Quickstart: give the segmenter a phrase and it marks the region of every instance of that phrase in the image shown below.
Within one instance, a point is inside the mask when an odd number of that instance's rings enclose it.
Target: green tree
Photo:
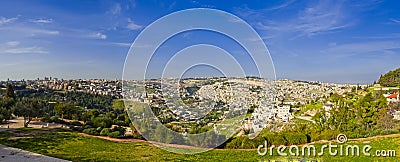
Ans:
[[[400,86],[400,68],[397,69],[392,71],[390,71],[382,76],[382,74],[378,82],[380,84],[384,86],[389,86],[391,87],[396,86]]]
[[[70,119],[74,118],[77,119],[78,114],[77,116],[78,111],[76,106],[68,103],[59,103],[54,107],[54,111],[56,115],[61,116],[62,119],[67,118],[65,119]]]
[[[6,99],[14,99],[15,100],[16,99],[16,95],[13,88],[11,84],[7,84],[5,96]]]
[[[0,97],[0,123],[4,120],[9,120],[11,117],[12,112],[11,110],[15,102],[13,99],[1,99]]]
[[[96,117],[92,120],[95,127],[110,128],[112,124],[111,118],[110,120],[109,118],[102,116],[98,116],[100,117]]]
[[[44,104],[40,101],[35,99],[28,99],[24,98],[20,101],[16,102],[13,109],[13,113],[18,116],[22,116],[24,119],[24,127],[28,127],[33,117],[39,117],[43,115],[42,109]]]

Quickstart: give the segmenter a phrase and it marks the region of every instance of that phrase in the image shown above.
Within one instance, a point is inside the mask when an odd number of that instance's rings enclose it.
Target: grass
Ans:
[[[262,156],[258,155],[256,150],[214,150],[198,154],[190,155],[186,155],[171,153],[145,142],[123,143],[118,143],[92,137],[83,136],[65,129],[52,129],[48,130],[42,129],[28,129],[18,129],[7,132],[0,132],[0,143],[6,145],[54,157],[75,161],[266,161],[273,159],[282,161],[295,160],[303,160],[307,159],[311,160],[334,161],[396,161],[400,159],[395,157],[366,157],[362,155],[360,157],[330,156],[326,153],[321,157],[294,157]],[[374,149],[395,149],[396,153],[400,153],[400,137],[391,137],[389,138],[380,138],[369,141],[373,149],[369,152],[374,153]],[[355,144],[364,145],[362,141],[350,141],[349,144]],[[317,144],[316,147],[319,147],[323,144]],[[276,149],[274,151],[276,156]]]

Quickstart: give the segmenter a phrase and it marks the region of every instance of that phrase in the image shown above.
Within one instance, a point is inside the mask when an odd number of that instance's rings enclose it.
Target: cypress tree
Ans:
[[[11,84],[7,84],[5,98],[10,99],[14,99],[15,100],[16,99],[16,95],[13,88]]]

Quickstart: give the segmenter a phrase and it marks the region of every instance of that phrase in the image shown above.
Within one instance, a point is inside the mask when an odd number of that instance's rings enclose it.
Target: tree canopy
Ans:
[[[387,73],[381,76],[378,82],[380,84],[383,86],[387,86],[391,87],[400,86],[400,68],[397,69],[392,71],[390,71]]]

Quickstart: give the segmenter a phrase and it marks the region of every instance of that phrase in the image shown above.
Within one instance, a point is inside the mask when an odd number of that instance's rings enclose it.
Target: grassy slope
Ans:
[[[215,150],[193,155],[184,155],[171,153],[158,148],[147,143],[116,143],[96,138],[83,136],[76,133],[60,129],[50,130],[24,129],[18,129],[12,133],[4,132],[0,132],[0,143],[3,144],[54,157],[76,161],[158,161],[258,161],[272,158],[268,156],[259,156],[256,150]],[[400,137],[392,137],[384,139],[377,139],[371,142],[372,148],[389,149],[396,149],[396,153],[400,153],[399,147],[400,143]],[[313,160],[319,159],[325,161],[370,161],[373,159],[366,157],[334,157],[325,155],[322,157],[312,157]],[[374,157],[374,161],[393,161],[400,160],[393,157],[389,158],[380,158]],[[274,156],[273,159],[279,159],[284,161],[289,157],[280,157]],[[301,157],[289,158],[292,159],[305,159]],[[23,138],[15,138],[15,136],[23,136]],[[361,142],[351,142],[354,143],[361,144]]]

